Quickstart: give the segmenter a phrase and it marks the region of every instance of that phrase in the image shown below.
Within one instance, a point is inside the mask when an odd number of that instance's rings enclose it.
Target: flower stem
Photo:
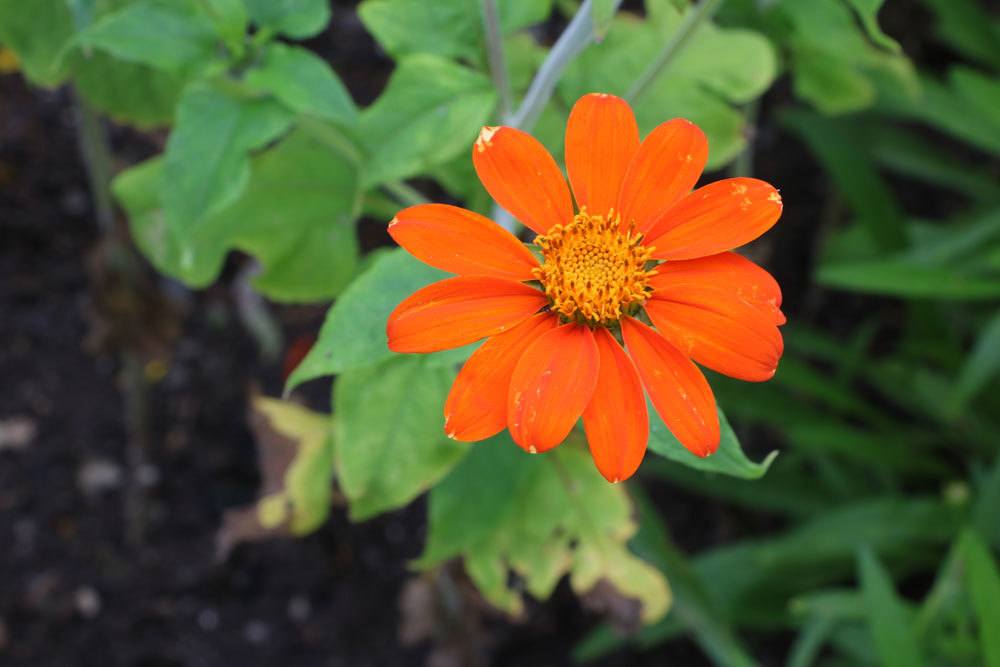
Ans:
[[[426,203],[428,200],[416,189],[402,181],[394,181],[381,184],[381,189],[390,195],[400,203],[405,206],[411,206]]]
[[[506,66],[500,21],[496,0],[481,0],[481,10],[489,64],[492,78],[499,96],[499,115],[505,118],[510,114],[513,104],[511,88]]]
[[[519,108],[505,124],[527,131],[533,127],[542,111],[550,99],[557,83],[564,70],[575,57],[594,40],[594,30],[592,14],[592,0],[585,0],[556,42],[536,74]],[[615,0],[615,9],[620,4],[621,0]]]
[[[700,0],[688,13],[655,60],[647,68],[633,84],[625,95],[626,100],[633,104],[647,89],[650,85],[682,49],[701,23],[712,16],[721,4],[723,0]]]

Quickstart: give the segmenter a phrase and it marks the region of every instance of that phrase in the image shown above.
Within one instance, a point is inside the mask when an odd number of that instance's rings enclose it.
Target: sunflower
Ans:
[[[589,94],[579,99],[567,120],[565,158],[570,188],[551,154],[531,135],[511,127],[484,127],[471,150],[474,166],[483,185],[497,203],[535,233],[535,253],[495,222],[466,209],[440,204],[415,205],[398,213],[388,231],[399,245],[428,265],[457,275],[416,291],[394,310],[387,323],[388,346],[398,353],[430,353],[486,339],[460,370],[444,406],[446,435],[462,441],[479,441],[508,428],[515,443],[530,452],[542,452],[560,444],[582,416],[590,451],[602,476],[615,483],[633,475],[646,451],[649,429],[646,395],[674,436],[695,455],[706,457],[719,448],[720,430],[714,395],[696,363],[741,380],[764,381],[773,376],[783,349],[780,287],[766,271],[731,250],[764,234],[780,217],[783,203],[775,187],[754,178],[728,178],[692,191],[705,166],[709,147],[701,129],[685,119],[662,122],[641,143],[634,115],[626,101],[608,94]]]

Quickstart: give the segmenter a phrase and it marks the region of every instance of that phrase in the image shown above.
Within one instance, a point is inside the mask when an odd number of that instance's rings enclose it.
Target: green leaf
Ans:
[[[613,0],[593,0],[591,7],[591,12],[595,38],[599,41],[604,38],[611,26],[619,1]]]
[[[887,258],[877,261],[822,265],[816,275],[817,282],[827,286],[861,292],[887,295],[905,298],[921,298],[963,300],[988,300],[1000,297],[1000,274],[971,273],[958,267],[929,266],[906,259]]]
[[[988,13],[985,6],[977,0],[923,0],[923,4],[929,7],[934,15],[933,28],[939,37],[954,49],[995,69],[1000,69],[1000,49],[996,48],[1000,40],[1000,28],[993,16]]]
[[[340,486],[350,502],[350,517],[355,520],[362,520],[406,504],[436,483],[469,451],[470,445],[448,439],[444,432],[443,406],[455,374],[453,369],[433,366],[425,356],[398,355],[380,364],[345,372],[337,380],[334,395],[334,413],[336,417],[336,460]]]
[[[861,585],[865,603],[869,626],[873,635],[880,662],[884,667],[920,667],[924,662],[918,648],[918,640],[911,627],[909,611],[897,595],[891,579],[870,549],[863,549],[859,556],[859,566]]]
[[[66,44],[75,31],[73,17],[65,0],[35,0],[28,10],[24,0],[0,0],[0,43],[14,51],[17,55],[25,76],[36,85],[53,86],[63,82],[67,72],[67,66],[62,55]]]
[[[912,100],[918,89],[913,67],[909,61],[879,29],[874,16],[882,0],[815,0],[806,4],[795,0],[779,0],[768,13],[773,22],[773,33],[790,49],[795,92],[826,114],[839,114],[870,107],[875,100],[878,83],[899,92],[902,96]],[[882,48],[873,45],[870,40],[876,41]]]
[[[290,113],[274,100],[238,98],[204,84],[195,84],[186,91],[178,107],[175,127],[169,138],[164,155],[164,178],[161,184],[161,195],[167,222],[182,238],[211,215],[218,212],[236,200],[245,188],[250,176],[249,152],[262,147],[286,131],[292,120]],[[192,263],[183,257],[181,262]]]
[[[1000,371],[1000,313],[996,313],[979,334],[972,350],[966,359],[956,383],[951,399],[950,412],[956,415],[961,412],[967,402],[983,389]]]
[[[903,214],[890,189],[878,173],[859,138],[853,133],[854,125],[850,122],[826,118],[808,111],[792,110],[781,115],[781,122],[801,136],[812,151],[820,160],[846,198],[871,238],[882,249],[897,249],[904,246],[906,238]]]
[[[243,0],[202,0],[202,7],[214,24],[217,34],[229,45],[231,50],[240,51],[248,26],[249,17]]]
[[[369,186],[410,177],[442,164],[462,153],[469,151],[482,125],[488,120],[496,102],[496,96],[489,78],[480,73],[435,56],[416,54],[400,61],[387,86],[376,102],[362,112],[360,130],[362,141],[371,155],[364,183]]]
[[[117,58],[171,71],[175,71],[210,60],[214,53],[216,34],[212,21],[187,2],[166,2],[162,0],[141,0],[99,18],[75,36],[73,44],[84,49],[90,48],[103,50]]]
[[[503,435],[472,446],[469,455],[430,495],[428,541],[419,566],[430,567],[456,556],[462,556],[468,573],[488,601],[514,615],[524,607],[520,593],[509,588],[508,568],[523,578],[525,590],[538,599],[548,598],[562,576],[568,573],[573,590],[580,595],[590,591],[604,580],[622,595],[642,603],[641,618],[646,624],[662,617],[670,605],[670,593],[665,580],[657,570],[628,551],[626,542],[636,531],[624,485],[609,485],[596,471],[588,454],[569,442],[544,455],[530,456]]]
[[[154,159],[124,172],[114,181],[113,190],[128,212],[133,235],[140,248],[158,269],[194,287],[203,287],[216,279],[229,249],[237,248],[256,256],[264,270],[255,280],[256,287],[272,298],[285,301],[314,301],[333,297],[356,275],[358,249],[353,224],[359,210],[361,193],[357,180],[357,167],[348,156],[340,155],[299,130],[253,161],[249,187],[235,203],[180,235],[167,224],[158,197],[165,171],[162,159]]]
[[[699,125],[709,138],[709,168],[718,168],[732,160],[746,145],[744,116],[732,106],[748,102],[763,94],[777,75],[776,57],[768,40],[758,33],[742,29],[721,28],[711,23],[703,23],[690,38],[685,47],[633,105],[640,129],[644,134],[671,117],[685,117]],[[622,96],[656,56],[683,21],[683,15],[670,0],[652,0],[646,4],[651,18],[643,20],[619,11],[605,40],[586,49],[568,68],[559,85],[559,93],[566,107],[570,106],[582,95],[596,90]]]
[[[673,542],[662,519],[648,498],[638,488],[632,488],[631,494],[639,512],[639,530],[629,544],[638,556],[648,561],[660,570],[671,584],[674,600],[665,622],[678,624],[690,633],[704,652],[718,667],[753,667],[757,664],[711,599],[693,567]],[[595,660],[618,648],[626,639],[605,625],[574,649],[574,658],[579,661]],[[642,642],[642,634],[637,638]]]
[[[73,58],[73,83],[87,102],[116,120],[144,128],[168,125],[172,121],[176,105],[185,84],[184,79],[176,74],[143,65],[116,60],[107,54],[99,51],[95,51],[87,55],[79,54]]]
[[[309,380],[379,363],[394,356],[387,346],[385,329],[388,316],[399,303],[419,288],[447,277],[445,273],[427,266],[401,249],[394,249],[379,256],[366,271],[354,280],[328,312],[317,341],[307,356],[287,379],[286,392]]]
[[[876,45],[888,51],[895,53],[901,52],[901,48],[898,42],[883,32],[878,23],[877,15],[885,0],[847,0],[848,4],[854,9],[868,36]]]
[[[244,79],[248,85],[271,94],[292,110],[299,113],[310,114],[319,118],[347,126],[353,125],[357,120],[357,110],[348,92],[339,78],[325,61],[306,49],[273,42],[266,48],[261,65],[249,71]]]
[[[997,631],[1000,627],[1000,570],[989,549],[973,530],[966,530],[960,540],[960,546],[965,564],[967,588],[970,593],[978,622],[979,636],[986,667],[1000,667],[1000,635]]]
[[[329,0],[244,0],[250,18],[258,27],[282,34],[293,39],[304,39],[316,35],[325,28],[331,17]]]
[[[649,449],[671,460],[701,471],[721,473],[745,479],[758,479],[765,474],[777,455],[778,451],[773,451],[760,463],[751,462],[743,452],[736,436],[724,413],[720,409],[718,413],[721,430],[721,438],[719,449],[713,454],[704,458],[696,456],[687,450],[668,429],[656,411],[650,406],[650,426]]]
[[[366,0],[358,6],[359,17],[384,50],[397,59],[420,52],[446,57],[456,57],[479,63],[483,58],[483,27],[479,0],[437,0],[430,2],[423,0]],[[502,31],[506,34],[545,20],[551,10],[551,0],[499,0],[497,4]]]

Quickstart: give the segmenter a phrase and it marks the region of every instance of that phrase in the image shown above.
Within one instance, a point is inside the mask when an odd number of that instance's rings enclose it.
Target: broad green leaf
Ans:
[[[357,272],[358,250],[353,224],[359,210],[361,190],[358,186],[356,165],[299,130],[253,161],[249,187],[235,203],[180,235],[167,224],[158,197],[165,174],[163,159],[154,159],[124,172],[114,182],[114,192],[128,212],[135,241],[158,269],[195,287],[205,287],[217,278],[227,252],[234,247],[256,256],[264,270],[255,280],[256,287],[272,298],[285,301],[311,301],[327,299],[338,294]]]
[[[736,436],[721,408],[718,412],[721,430],[721,440],[718,450],[713,454],[704,458],[696,456],[686,449],[668,429],[654,408],[649,406],[650,426],[649,449],[671,460],[701,471],[721,473],[745,479],[758,479],[765,474],[777,455],[778,451],[773,451],[760,463],[751,462],[743,452]]]
[[[361,114],[360,137],[370,155],[366,173],[366,185],[371,186],[393,180],[404,179],[426,171],[470,150],[479,130],[488,121],[497,97],[488,76],[435,56],[417,55],[401,60],[380,97]]]
[[[35,0],[28,9],[24,0],[0,0],[0,43],[16,53],[24,73],[29,80],[39,85],[53,86],[62,82],[65,77],[67,66],[62,55],[66,44],[74,33],[74,19],[65,0]]]
[[[965,564],[965,577],[978,621],[979,636],[986,667],[1000,667],[1000,591],[1000,569],[989,549],[973,530],[966,530],[961,538],[960,546]]]
[[[325,120],[349,126],[357,121],[357,110],[348,92],[337,75],[325,61],[306,49],[273,42],[266,49],[260,66],[250,70],[245,79],[248,85],[272,94],[279,100],[295,112],[309,114]]]
[[[471,445],[448,439],[444,432],[443,406],[455,374],[453,369],[432,365],[423,355],[398,355],[380,364],[348,371],[339,376],[334,390],[334,412],[336,419],[336,464],[340,486],[350,502],[350,517],[355,520],[362,520],[407,504],[446,475],[469,450]]]
[[[185,83],[181,76],[145,65],[116,60],[107,54],[99,51],[94,51],[88,54],[78,54],[73,57],[73,82],[86,101],[115,120],[144,128],[168,125],[172,121],[175,108]]]
[[[331,16],[329,0],[243,0],[245,4],[251,20],[260,28],[279,33],[294,39],[303,39],[314,36],[323,30],[329,22]]]
[[[610,28],[620,0],[593,0],[591,7],[591,11],[594,33],[595,37],[598,41],[602,40]]]
[[[996,518],[996,508],[1000,506],[1000,456],[998,456],[990,468],[985,473],[977,486],[977,499],[972,512],[972,521],[977,530],[995,547],[1000,547],[1000,523]]]
[[[596,471],[588,454],[570,442],[544,455],[530,456],[502,435],[485,442],[469,445],[470,453],[430,494],[428,541],[419,565],[427,568],[459,555],[464,559],[466,570],[486,599],[511,614],[519,614],[523,608],[521,594],[509,587],[508,569],[520,576],[528,593],[539,599],[547,598],[563,575],[568,574],[573,590],[581,595],[605,580],[623,596],[642,602],[641,619],[647,623],[661,619],[670,605],[670,594],[665,580],[657,570],[628,551],[626,542],[637,531],[624,485],[609,485]]]
[[[122,60],[146,65],[171,71],[175,71],[210,60],[214,53],[216,34],[212,21],[187,1],[141,0],[99,18],[75,36],[73,43],[83,49],[100,49]]]
[[[181,100],[177,111],[175,127],[169,138],[164,155],[164,176],[161,186],[161,196],[168,225],[182,238],[207,218],[235,201],[243,191],[250,177],[249,152],[264,146],[287,130],[292,120],[290,113],[274,100],[239,98],[204,84],[197,84],[187,90]],[[193,264],[186,258],[182,258],[182,263]]]
[[[423,0],[364,0],[357,9],[360,18],[382,48],[397,59],[417,53],[426,53],[447,57],[456,57],[475,62],[482,60],[483,26],[479,0],[437,0],[430,2]],[[509,33],[544,20],[551,11],[551,0],[497,0],[501,26],[504,33]]]
[[[235,52],[239,53],[247,30],[249,17],[243,0],[202,0],[202,7],[214,24],[217,33]]]
[[[897,595],[891,578],[870,549],[865,549],[860,553],[859,560],[860,579],[869,624],[881,664],[885,667],[920,667],[924,662],[918,647],[918,639],[913,632],[909,611]]]
[[[742,29],[721,28],[705,22],[697,29],[684,48],[633,104],[640,129],[644,134],[671,117],[685,117],[699,125],[709,138],[709,168],[721,167],[735,157],[746,144],[744,116],[732,106],[748,102],[763,94],[777,74],[776,58],[770,43],[758,33]],[[647,5],[650,18],[643,20],[619,11],[604,42],[589,47],[571,64],[559,85],[559,94],[568,108],[582,95],[594,91],[623,95],[656,56],[682,22],[683,15],[670,0],[651,0]]]
[[[352,282],[328,312],[317,341],[307,356],[287,380],[286,392],[306,381],[380,363],[394,355],[387,347],[386,324],[389,315],[397,305],[416,290],[438,280],[445,278],[447,274],[424,264],[401,249],[395,249],[380,255],[365,272]]]

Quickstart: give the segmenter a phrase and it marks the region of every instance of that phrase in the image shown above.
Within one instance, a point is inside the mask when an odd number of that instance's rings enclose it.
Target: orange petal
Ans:
[[[432,352],[461,346],[508,329],[537,312],[547,301],[543,293],[525,284],[500,278],[477,276],[462,276],[436,282],[419,290],[399,304],[389,317],[387,327],[388,345],[394,352],[415,353]]]
[[[590,401],[598,378],[599,364],[598,350],[592,332],[585,326],[566,323],[538,337],[526,350],[515,367],[508,390],[507,421],[509,430],[516,443],[530,452],[540,452],[553,448],[566,438]]]
[[[697,456],[706,457],[717,450],[720,440],[720,429],[714,396],[703,374],[692,362],[654,330],[632,318],[624,318],[622,328],[626,345],[652,402],[665,424],[682,445]]]
[[[397,243],[423,262],[439,269],[461,275],[480,275],[517,280],[533,280],[532,269],[538,266],[538,262],[528,249],[514,236],[486,217],[462,208],[441,204],[423,204],[404,209],[389,223],[388,232]]]
[[[573,217],[572,203],[566,182],[556,162],[540,142],[530,135],[518,129],[502,126],[483,128],[472,150],[473,164],[481,182],[496,202],[522,223],[539,234],[544,234],[552,225],[569,223]]]
[[[680,201],[657,219],[647,235],[647,244],[656,247],[653,257],[672,260],[689,259],[712,255],[738,247],[754,240],[773,226],[782,213],[782,198],[772,185],[757,179],[740,177],[721,180],[698,189]]]
[[[566,128],[565,155],[568,176],[579,208],[586,207],[592,214],[605,215],[616,205],[619,191],[629,163],[639,147],[639,132],[633,113],[627,102],[613,95],[592,93],[579,98],[571,111]]]
[[[785,324],[786,318],[780,309],[782,302],[782,295],[779,285],[768,272],[748,259],[734,252],[726,252],[715,255],[689,260],[672,261],[656,266],[657,275],[651,278],[650,283],[654,290],[654,299],[657,292],[678,292],[690,286],[699,287],[711,285],[730,293],[740,300],[770,314],[774,324],[779,325]]]
[[[658,126],[644,139],[629,165],[624,178],[616,207],[622,217],[623,226],[635,221],[639,231],[646,233],[656,219],[692,189],[703,171],[708,156],[708,144],[704,134],[695,124],[683,119],[673,119]]]
[[[472,354],[459,373],[451,389],[445,405],[445,430],[449,437],[468,442],[485,439],[503,430],[506,425],[508,389],[515,366],[528,346],[539,336],[557,326],[559,320],[551,313],[540,313],[531,317],[509,330],[490,338]]]
[[[731,293],[709,287],[700,289],[685,289],[680,295],[668,299],[654,298],[646,302],[645,309],[660,334],[682,352],[702,365],[734,378],[749,381],[766,381],[773,377],[783,350],[783,340],[780,332],[768,314],[733,297]]]
[[[645,397],[639,377],[632,361],[607,329],[602,328],[595,331],[595,337],[600,357],[599,374],[593,397],[582,416],[591,453],[598,469],[607,480],[613,483],[628,479],[640,465],[646,450],[649,432],[649,422]]]

